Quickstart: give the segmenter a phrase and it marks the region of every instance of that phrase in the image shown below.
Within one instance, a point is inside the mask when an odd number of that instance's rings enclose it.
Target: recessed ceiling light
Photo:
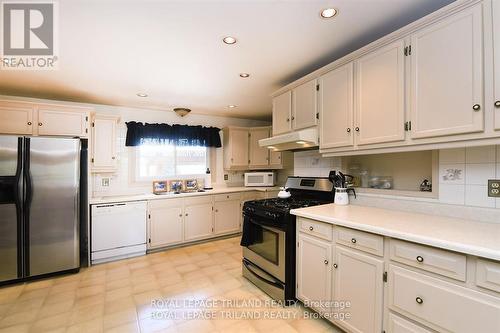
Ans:
[[[334,17],[338,13],[337,9],[333,8],[326,8],[322,10],[321,9],[320,16],[323,18],[330,18]]]
[[[144,93],[137,93],[136,95],[139,97],[144,97],[142,98],[147,97],[148,97],[148,95]]]
[[[236,38],[229,36],[225,37],[224,36],[223,41],[226,45],[227,44],[231,45],[236,43],[237,42]]]
[[[245,73],[240,73],[239,76],[243,78],[248,78],[250,75],[251,74]]]
[[[228,105],[228,108],[235,108],[238,106],[234,105]]]

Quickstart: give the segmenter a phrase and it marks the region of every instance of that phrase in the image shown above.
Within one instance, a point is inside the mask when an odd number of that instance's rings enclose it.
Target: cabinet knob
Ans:
[[[338,266],[337,264],[333,264],[333,266],[335,269],[339,267]]]
[[[416,259],[418,262],[422,263],[424,260],[425,259],[421,256],[417,256]]]
[[[310,226],[309,229],[311,231],[315,230],[314,229],[313,226]]]
[[[360,128],[359,127],[355,127],[355,131],[358,132],[360,131]]]
[[[115,156],[113,156],[112,159],[115,160]]]
[[[474,104],[473,107],[474,112],[475,111],[479,111],[481,107],[480,106],[479,104]]]
[[[351,128],[347,128],[347,132],[350,133],[351,132]]]
[[[27,125],[31,126],[32,124],[32,122],[30,121],[26,123],[28,124]]]
[[[423,299],[420,297],[416,297],[416,299],[415,299],[418,304],[423,304]]]
[[[188,216],[190,214],[186,213],[185,216]]]
[[[290,120],[290,118],[287,118],[286,121],[289,122]]]
[[[356,244],[357,240],[354,238],[352,238],[351,241],[353,244]]]
[[[218,212],[218,209],[216,209],[215,212]]]
[[[44,124],[40,122],[39,121],[38,126],[42,126]]]
[[[291,119],[293,120],[291,121],[295,120],[295,118],[293,115]]]
[[[182,217],[184,215],[180,214],[179,213],[179,217]]]
[[[496,108],[500,108],[500,99],[499,101],[495,101],[494,105]]]
[[[329,263],[328,260],[324,260],[324,264],[327,265]]]

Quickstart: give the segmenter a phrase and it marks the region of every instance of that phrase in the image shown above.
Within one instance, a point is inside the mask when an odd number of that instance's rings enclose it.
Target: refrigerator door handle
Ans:
[[[24,233],[23,245],[24,265],[24,275],[29,277],[30,273],[30,256],[29,245],[30,241],[29,237],[30,233],[30,208],[33,195],[32,190],[32,180],[30,170],[30,138],[25,138],[24,143],[24,161],[23,167],[24,189],[24,205],[23,203],[24,217],[23,225]]]
[[[15,204],[16,208],[17,224],[17,242],[18,246],[17,255],[17,265],[18,277],[24,277],[24,269],[23,265],[24,257],[24,240],[23,235],[24,231],[23,214],[24,189],[23,172],[23,144],[24,146],[23,138],[19,136],[17,147],[17,164],[15,177],[14,194]]]

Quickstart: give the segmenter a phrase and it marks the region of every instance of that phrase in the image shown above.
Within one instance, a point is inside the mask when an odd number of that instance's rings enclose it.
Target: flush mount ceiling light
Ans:
[[[245,73],[241,73],[238,75],[242,78],[248,78],[250,75],[251,74]]]
[[[228,105],[228,108],[235,108],[238,106],[234,105]]]
[[[237,42],[236,38],[229,36],[227,36],[223,38],[223,42],[226,44],[231,45],[236,43]]]
[[[338,12],[337,9],[333,8],[326,8],[320,11],[320,15],[321,17],[326,19],[331,18],[337,15]]]
[[[144,93],[137,93],[136,95],[139,97],[146,98],[144,97],[148,97],[148,94]]]
[[[190,113],[191,111],[191,109],[185,108],[174,108],[173,110],[178,116],[183,117]]]

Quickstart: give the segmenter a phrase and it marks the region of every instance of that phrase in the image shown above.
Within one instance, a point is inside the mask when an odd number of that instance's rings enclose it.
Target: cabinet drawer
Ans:
[[[427,326],[441,332],[469,333],[474,332],[500,332],[500,298],[491,296],[444,281],[399,267],[390,264],[388,281],[389,285],[389,307],[394,310]]]
[[[333,229],[332,225],[325,223],[312,220],[303,218],[299,218],[299,230],[302,232],[321,238],[331,241],[333,238]]]
[[[388,329],[388,333],[430,333],[432,332],[399,316],[393,313],[390,313],[389,316]]]
[[[383,237],[381,236],[365,232],[346,228],[342,227],[337,227],[337,237],[336,242],[340,244],[366,252],[380,256],[383,256]]]
[[[151,200],[150,200],[148,205],[150,209],[163,208],[179,207],[180,206],[182,207],[183,202],[183,198],[173,198],[171,199]]]
[[[185,198],[183,199],[186,206],[199,205],[205,204],[212,203],[212,196],[208,195],[204,195],[202,196],[197,197],[193,197]]]
[[[228,201],[237,200],[241,200],[242,196],[242,193],[229,193],[225,194],[220,194],[214,195],[214,200],[215,202]]]
[[[407,242],[391,239],[390,242],[390,258],[395,261],[425,270],[431,272],[452,278],[462,281],[466,281],[466,256],[461,254],[439,249]]]
[[[478,259],[476,266],[476,284],[477,286],[492,290],[500,293],[500,263],[486,260],[482,259]]]

